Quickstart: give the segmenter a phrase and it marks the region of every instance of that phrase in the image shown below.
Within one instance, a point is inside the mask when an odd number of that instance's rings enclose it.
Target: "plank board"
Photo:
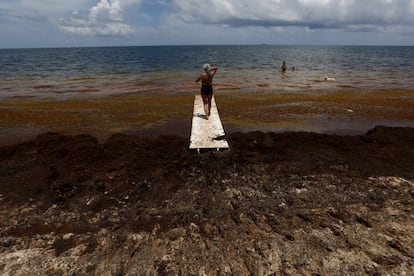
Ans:
[[[218,137],[225,136],[225,133],[220,119],[215,100],[214,95],[212,98],[212,102],[211,106],[210,117],[207,119],[205,115],[201,95],[195,95],[194,105],[190,143],[189,149],[195,149],[199,151],[205,149],[214,149],[218,150],[223,149],[228,149],[229,147],[228,142],[224,139]]]

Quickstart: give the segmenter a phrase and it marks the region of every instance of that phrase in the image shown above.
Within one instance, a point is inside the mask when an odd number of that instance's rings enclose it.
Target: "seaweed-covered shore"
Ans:
[[[414,269],[414,128],[375,127],[363,135],[330,135],[305,132],[266,133],[262,132],[229,133],[226,137],[231,147],[230,151],[198,154],[188,150],[188,139],[171,135],[151,138],[124,134],[114,134],[103,142],[90,135],[63,135],[46,132],[27,142],[0,147],[0,271],[2,275],[268,275],[409,275]]]

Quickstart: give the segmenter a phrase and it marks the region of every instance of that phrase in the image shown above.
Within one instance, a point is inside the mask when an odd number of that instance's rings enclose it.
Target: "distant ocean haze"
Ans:
[[[56,96],[75,96],[81,94],[91,94],[98,95],[132,93],[198,93],[198,87],[193,81],[201,73],[203,64],[208,63],[219,68],[215,81],[216,92],[259,92],[280,93],[293,91],[322,90],[335,91],[345,89],[414,89],[414,47],[380,46],[280,46],[264,45],[250,46],[225,45],[221,46],[152,46],[130,47],[73,48],[37,49],[0,49],[0,97],[31,96],[45,97]],[[280,69],[284,60],[288,65],[288,70],[283,74]],[[326,76],[331,81],[324,81]]]

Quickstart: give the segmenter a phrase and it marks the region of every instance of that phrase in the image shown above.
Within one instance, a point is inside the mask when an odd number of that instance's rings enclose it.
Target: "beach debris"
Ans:
[[[68,233],[64,235],[63,235],[62,239],[64,240],[68,240],[74,237],[75,236],[74,233]]]
[[[335,78],[326,76],[324,77],[325,81],[330,81],[334,82],[337,80]]]
[[[298,195],[299,194],[307,192],[307,189],[306,188],[300,189],[296,188],[295,191]]]

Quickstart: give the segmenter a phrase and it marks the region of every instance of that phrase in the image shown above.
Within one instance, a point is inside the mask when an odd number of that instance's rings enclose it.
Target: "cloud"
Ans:
[[[123,9],[128,6],[134,4],[139,4],[141,0],[100,0],[96,5],[90,8],[88,14],[84,15],[77,11],[73,11],[69,19],[59,18],[60,19],[51,18],[50,21],[67,32],[80,35],[114,36],[125,36],[134,33],[134,29],[123,21]]]
[[[383,44],[396,43],[413,45],[414,25],[414,0],[261,0],[257,1],[245,0],[75,0],[68,1],[54,0],[0,0],[0,38],[0,47],[21,47],[21,45],[45,45],[49,42],[57,46],[71,44],[92,45],[151,44],[165,44],[254,43],[258,42],[269,43],[285,43],[372,44]],[[50,38],[34,40],[42,36]],[[65,34],[74,34],[69,37]]]
[[[26,14],[35,14],[40,17],[41,16],[60,15],[72,10],[81,9],[85,4],[85,0],[58,1],[54,0],[43,0],[39,1],[27,0],[0,0],[0,8],[8,12],[13,15],[19,15],[23,16]]]
[[[409,26],[414,27],[414,0],[366,0],[362,1],[352,0],[272,0],[262,1],[240,0],[172,0],[173,5],[180,11],[182,20],[190,23],[221,24],[233,27],[258,26],[269,27],[305,27],[311,29],[345,29],[355,31],[374,30],[379,31],[393,27]]]

